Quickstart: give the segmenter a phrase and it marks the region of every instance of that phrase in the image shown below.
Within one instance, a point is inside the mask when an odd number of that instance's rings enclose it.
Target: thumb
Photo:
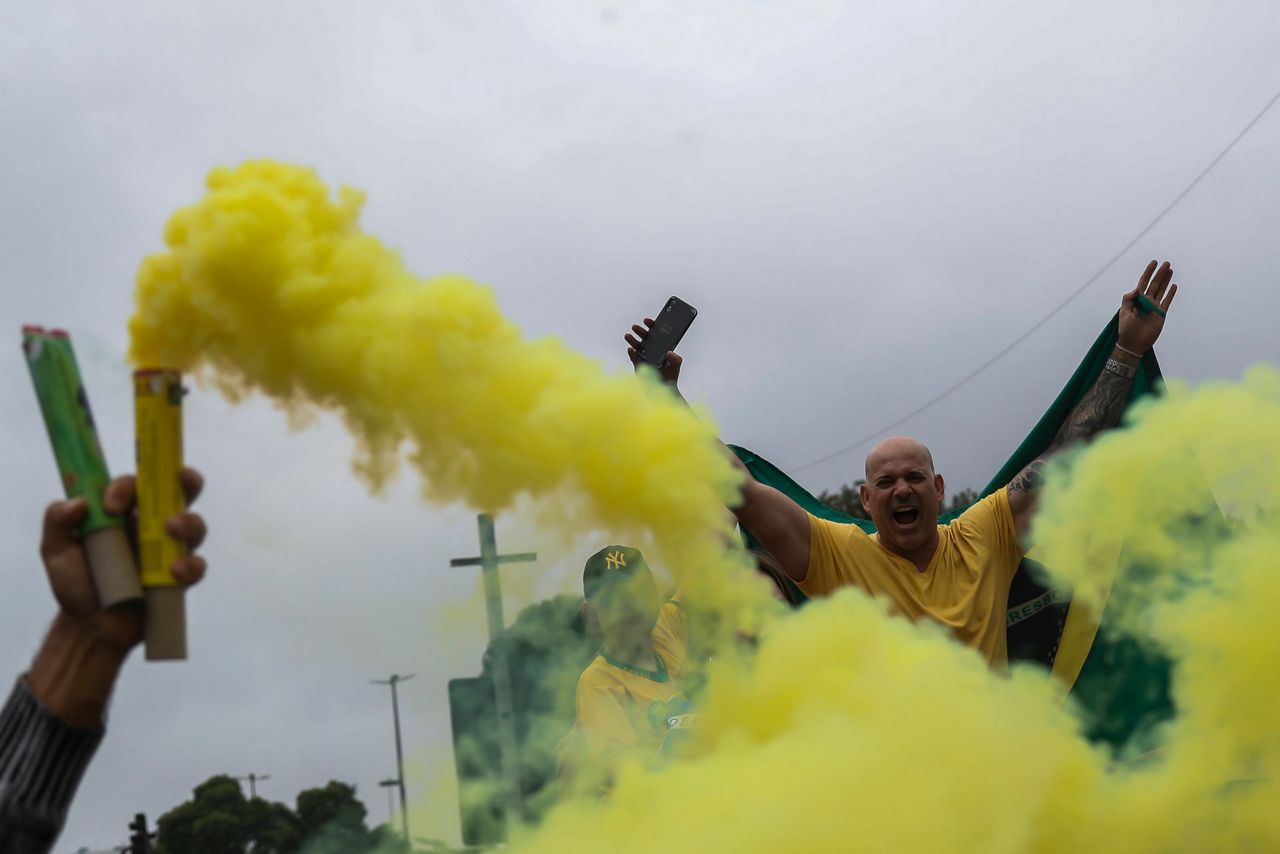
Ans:
[[[673,351],[671,351],[666,354],[666,360],[669,367],[678,371],[682,363],[682,357]]]

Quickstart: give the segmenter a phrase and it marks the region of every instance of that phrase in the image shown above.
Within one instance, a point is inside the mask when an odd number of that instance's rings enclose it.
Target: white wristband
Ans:
[[[1143,358],[1142,354],[1137,353],[1126,348],[1117,343],[1114,348],[1137,359],[1141,359]]]

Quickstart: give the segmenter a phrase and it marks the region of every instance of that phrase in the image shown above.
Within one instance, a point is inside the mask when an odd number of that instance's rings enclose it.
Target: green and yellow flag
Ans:
[[[1050,587],[1045,571],[1029,556],[1015,577],[1009,595],[1006,620],[1009,660],[1038,663],[1052,670],[1060,685],[1089,711],[1091,737],[1119,746],[1134,732],[1152,722],[1172,716],[1168,660],[1126,638],[1099,630],[1105,615],[1072,602],[1070,592]],[[1040,420],[979,493],[981,499],[1005,485],[1030,462],[1046,452],[1076,404],[1097,379],[1118,339],[1118,316],[1113,316]],[[769,461],[744,447],[729,445],[757,480],[782,492],[816,517],[857,525],[871,534],[876,529],[869,520],[854,518],[824,504]],[[1161,373],[1154,352],[1147,352],[1138,371],[1128,405],[1148,395],[1161,393]],[[960,508],[941,515],[939,523],[947,523],[968,508]],[[792,591],[801,601],[805,596],[795,587]],[[749,544],[754,545],[750,532],[744,532]],[[1123,577],[1112,582],[1124,584]]]

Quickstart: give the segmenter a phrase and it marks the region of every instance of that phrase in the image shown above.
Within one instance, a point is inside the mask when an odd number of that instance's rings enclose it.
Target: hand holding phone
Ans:
[[[652,322],[646,319],[647,330],[643,331],[638,327],[633,327],[636,333],[625,337],[639,360],[660,369],[665,365],[667,353],[674,351],[696,317],[697,309],[677,297],[671,296]]]

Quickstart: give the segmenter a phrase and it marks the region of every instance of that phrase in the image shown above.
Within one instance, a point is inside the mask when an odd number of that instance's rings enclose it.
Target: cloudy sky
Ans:
[[[365,227],[399,249],[417,273],[461,272],[493,286],[505,311],[532,336],[553,335],[620,371],[624,328],[675,292],[701,310],[685,345],[685,392],[713,409],[726,439],[756,448],[816,490],[854,479],[867,446],[807,467],[911,412],[1000,351],[1088,279],[1191,181],[1280,88],[1280,9],[1272,2],[700,2],[123,3],[5,3],[0,39],[0,316],[12,334],[0,427],[8,492],[2,503],[0,664],[21,673],[53,611],[35,553],[41,510],[59,486],[17,340],[24,321],[71,329],[111,463],[123,471],[132,445],[125,327],[138,260],[156,249],[168,214],[200,196],[208,168],[263,156],[313,165],[327,181],[368,191]],[[394,774],[389,697],[369,679],[415,672],[402,694],[411,798],[437,816],[414,833],[456,839],[456,808],[441,781],[452,777],[445,681],[477,672],[485,631],[474,571],[448,569],[448,559],[476,551],[474,519],[467,509],[423,506],[408,473],[382,497],[370,497],[349,471],[351,441],[330,418],[297,433],[264,401],[231,406],[207,389],[188,397],[187,457],[207,473],[210,578],[189,600],[191,661],[178,665],[132,661],[120,683],[107,739],[85,780],[59,849],[120,843],[134,811],[158,816],[213,772],[271,774],[259,793],[282,801],[332,778],[355,783],[377,821],[388,809],[377,782]],[[978,377],[898,429],[928,441],[951,487],[981,486],[1033,424],[1149,258],[1172,258],[1181,289],[1159,352],[1166,374],[1195,382],[1236,377],[1250,364],[1276,358],[1280,206],[1280,108],[1275,109],[1155,230],[1043,328]],[[546,548],[540,565],[509,570],[507,610],[572,585],[583,554]],[[511,517],[499,520],[500,546],[517,551],[545,547],[539,532]]]

